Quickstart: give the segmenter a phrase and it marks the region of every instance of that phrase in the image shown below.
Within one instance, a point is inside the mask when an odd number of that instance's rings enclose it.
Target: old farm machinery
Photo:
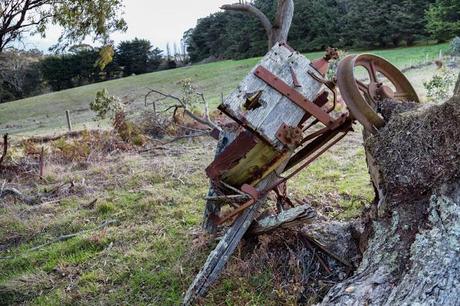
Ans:
[[[330,59],[338,59],[337,50],[329,48],[323,58],[312,62],[285,44],[276,44],[230,95],[219,105],[219,110],[231,118],[234,123],[227,126],[218,135],[219,143],[215,160],[205,169],[212,186],[208,197],[205,215],[205,229],[212,233],[220,225],[226,223],[231,225],[188,291],[184,300],[185,305],[192,302],[194,297],[204,295],[208,287],[217,278],[226,262],[249,227],[269,192],[275,191],[281,211],[285,203],[292,204],[285,194],[285,183],[309,165],[351,131],[353,123],[358,120],[369,133],[374,133],[385,124],[377,109],[378,102],[387,99],[418,102],[418,97],[408,80],[397,68],[382,58],[370,54],[350,55],[339,61],[336,76],[331,79],[326,79]],[[230,205],[222,210],[223,203]]]

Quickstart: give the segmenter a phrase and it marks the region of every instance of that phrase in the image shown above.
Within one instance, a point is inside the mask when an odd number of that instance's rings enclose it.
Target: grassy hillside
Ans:
[[[148,150],[131,147],[107,131],[83,132],[81,137],[40,143],[12,141],[11,159],[7,159],[5,171],[0,172],[0,185],[6,188],[15,187],[30,197],[43,196],[41,205],[31,206],[10,198],[0,201],[0,305],[179,305],[183,294],[217,242],[199,231],[209,182],[203,170],[213,159],[216,142],[209,137],[192,140],[185,140]],[[145,87],[153,87],[174,91],[178,79],[193,77],[216,105],[221,92],[229,92],[255,63],[257,58],[241,61],[228,61],[150,74],[83,87],[15,102],[0,106],[0,126],[23,124],[16,132],[36,132],[35,128],[41,124],[41,131],[64,125],[64,109],[72,109],[74,119],[86,123],[92,116],[86,107],[97,89],[106,87],[113,93],[135,100],[133,110],[142,109]],[[302,258],[291,252],[298,244],[283,232],[277,236],[260,237],[252,248],[244,243],[232,257],[220,280],[210,291],[204,305],[296,305],[302,296],[311,304],[319,301],[320,294],[301,290],[304,285],[317,285],[326,289],[332,284],[329,279],[324,283],[307,275],[321,266],[301,267]],[[289,182],[289,196],[309,203],[320,212],[333,218],[346,220],[358,216],[364,206],[373,199],[373,188],[370,184],[360,128],[358,124],[353,132]],[[446,45],[381,51],[374,52],[388,58],[401,68],[416,60],[424,60],[427,52],[434,56]],[[429,66],[406,73],[416,89],[435,72],[435,67]],[[38,178],[38,153],[43,144],[46,150],[45,178]],[[287,257],[280,257],[264,243],[278,240]]]
[[[258,58],[236,61],[224,61],[141,75],[95,84],[34,97],[8,103],[0,104],[0,133],[8,132],[14,134],[27,134],[49,132],[55,129],[62,129],[65,125],[64,113],[66,109],[71,111],[74,124],[78,126],[95,124],[91,119],[93,115],[88,108],[89,103],[93,101],[96,91],[106,87],[112,95],[116,95],[127,101],[132,101],[129,111],[134,112],[142,109],[144,101],[144,96],[149,87],[161,90],[165,92],[177,92],[177,81],[186,78],[191,78],[202,91],[213,106],[219,104],[221,93],[228,94],[260,59]],[[447,50],[448,44],[435,45],[372,51],[372,53],[385,57],[400,68],[423,61],[437,57],[441,50]],[[321,56],[322,52],[305,54],[308,58],[315,59]]]

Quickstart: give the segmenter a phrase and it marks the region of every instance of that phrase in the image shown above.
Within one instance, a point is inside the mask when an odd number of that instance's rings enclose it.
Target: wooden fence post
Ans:
[[[42,145],[39,159],[39,175],[40,179],[43,179],[44,175],[44,170],[45,166],[44,157],[45,151],[44,153],[44,148]]]
[[[68,110],[66,110],[66,116],[67,126],[70,133],[72,130],[72,125],[70,117],[70,111]]]

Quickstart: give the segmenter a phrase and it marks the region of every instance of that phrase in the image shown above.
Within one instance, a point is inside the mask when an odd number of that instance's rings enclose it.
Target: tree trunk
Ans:
[[[409,104],[415,109],[407,111],[407,107],[399,103],[386,102],[381,106],[387,125],[376,135],[365,135],[365,144],[368,163],[372,180],[377,192],[376,200],[368,212],[368,221],[364,232],[370,234],[362,236],[360,245],[367,245],[361,264],[353,276],[333,287],[321,303],[325,305],[460,305],[460,145],[460,94],[442,105],[428,107]],[[460,79],[455,89],[459,93]]]
[[[287,42],[289,32],[292,22],[294,11],[294,4],[293,0],[278,0],[278,6],[274,22],[272,24],[266,15],[252,4],[245,4],[241,3],[231,4],[221,6],[221,9],[226,10],[244,12],[252,15],[257,18],[258,18],[265,30],[268,41],[268,51],[278,42],[283,43]]]

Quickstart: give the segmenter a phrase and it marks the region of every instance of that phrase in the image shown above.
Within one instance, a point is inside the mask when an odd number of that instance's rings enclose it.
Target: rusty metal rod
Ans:
[[[337,138],[326,146],[307,161],[287,176],[279,180],[268,187],[259,192],[259,198],[263,197],[278,186],[284,183],[296,175],[305,168],[309,165],[330,148],[346,136],[349,131],[350,130],[346,130],[341,136]],[[219,219],[216,223],[220,225],[226,221],[237,215],[249,207],[256,203],[257,199],[252,198],[233,211],[227,215]]]
[[[347,135],[348,131],[345,131],[341,136],[337,138],[326,146],[321,150],[314,155],[302,165],[300,166],[295,170],[287,176],[271,185],[260,192],[261,195],[264,195],[279,185],[285,182],[290,179],[301,171],[309,165],[330,148]]]
[[[308,141],[326,132],[331,129],[328,126],[310,134],[303,139],[302,138],[301,145],[302,145],[306,143]]]

